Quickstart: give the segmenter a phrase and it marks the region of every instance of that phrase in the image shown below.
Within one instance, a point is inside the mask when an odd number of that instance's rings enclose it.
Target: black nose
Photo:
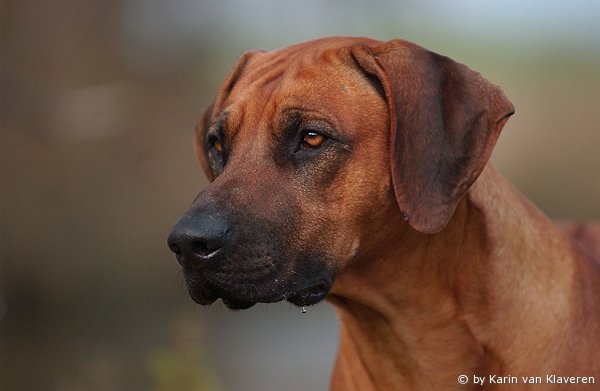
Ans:
[[[228,223],[225,218],[219,215],[192,213],[189,212],[180,218],[171,231],[168,237],[167,242],[170,249],[176,256],[179,263],[207,260],[224,246],[229,238],[230,231]]]

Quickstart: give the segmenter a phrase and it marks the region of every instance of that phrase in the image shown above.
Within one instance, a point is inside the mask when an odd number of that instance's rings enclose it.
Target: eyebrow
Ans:
[[[214,120],[209,127],[209,130],[222,134],[227,127],[227,122],[230,115],[230,111],[221,111]]]

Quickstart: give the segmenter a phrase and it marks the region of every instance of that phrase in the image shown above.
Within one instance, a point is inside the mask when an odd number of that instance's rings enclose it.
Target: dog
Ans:
[[[204,113],[195,130],[194,144],[198,161],[212,183],[201,191],[170,233],[167,243],[182,267],[190,296],[199,304],[208,305],[220,298],[229,309],[246,309],[257,303],[288,301],[299,306],[310,306],[327,298],[336,308],[340,322],[340,343],[331,384],[332,390],[407,390],[500,389],[499,384],[511,384],[519,390],[600,389],[600,226],[578,222],[558,228],[488,164],[495,142],[515,108],[500,89],[464,65],[403,40],[384,42],[366,38],[334,37],[302,43],[271,52],[254,51],[243,54],[223,84],[213,105]]]

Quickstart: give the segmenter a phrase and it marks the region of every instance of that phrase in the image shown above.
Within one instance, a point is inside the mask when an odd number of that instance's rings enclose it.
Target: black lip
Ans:
[[[209,282],[207,285],[214,295],[220,298],[227,308],[234,310],[238,310],[247,309],[255,305],[256,302],[235,296],[224,290],[216,286],[212,286]]]
[[[186,279],[189,293],[192,299],[197,303],[201,305],[212,305],[216,300],[221,299],[225,306],[230,309],[235,310],[247,309],[253,306],[259,302],[268,303],[279,302],[285,300],[297,306],[306,306],[313,305],[325,299],[330,289],[332,282],[328,279],[322,279],[312,285],[305,288],[292,290],[285,292],[279,292],[281,295],[271,296],[265,296],[261,295],[250,297],[246,297],[239,294],[231,287],[225,289],[218,284],[202,275],[195,275],[194,278]]]
[[[331,286],[331,283],[324,281],[322,281],[317,284],[305,289],[303,289],[295,293],[287,299],[291,303],[298,306],[302,306],[313,305],[323,300],[327,295]]]
[[[205,282],[198,284],[191,284],[186,281],[186,286],[187,284],[189,294],[194,301],[198,304],[203,305],[209,305],[214,303],[220,297],[216,291]]]
[[[204,282],[192,285],[188,287],[188,290],[192,299],[197,303],[201,305],[212,305],[216,300],[221,299],[228,308],[234,310],[246,309],[251,307],[256,304],[256,302],[237,297],[218,287],[207,282]]]
[[[257,304],[257,301],[250,300],[236,296],[220,288],[209,283],[203,283],[190,290],[190,295],[195,302],[201,305],[208,305],[212,304],[220,298],[226,307],[233,310],[237,310],[248,309]],[[287,301],[297,306],[304,306],[313,305],[323,300],[327,295],[330,288],[330,284],[324,281],[310,287],[295,292],[287,297]],[[284,300],[285,297],[279,297],[281,298],[260,300],[262,302],[276,302]]]
[[[256,302],[225,296],[221,298],[223,303],[225,304],[227,308],[234,310],[240,310],[247,309],[255,305],[257,303]]]

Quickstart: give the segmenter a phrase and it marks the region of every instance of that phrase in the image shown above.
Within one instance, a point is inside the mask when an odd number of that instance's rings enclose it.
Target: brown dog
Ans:
[[[326,38],[270,52],[249,52],[242,57],[197,127],[195,141],[198,159],[212,182],[196,199],[171,232],[168,242],[182,266],[190,294],[196,302],[207,305],[219,298],[231,309],[247,308],[255,303],[287,300],[299,306],[314,304],[327,297],[337,309],[341,323],[341,339],[332,385],[335,390],[389,390],[502,389],[495,384],[514,384],[510,389],[600,389],[600,277],[598,259],[600,252],[600,227],[572,225],[563,233],[487,164],[496,139],[514,108],[501,91],[469,68],[403,40],[383,42],[360,38]]]

